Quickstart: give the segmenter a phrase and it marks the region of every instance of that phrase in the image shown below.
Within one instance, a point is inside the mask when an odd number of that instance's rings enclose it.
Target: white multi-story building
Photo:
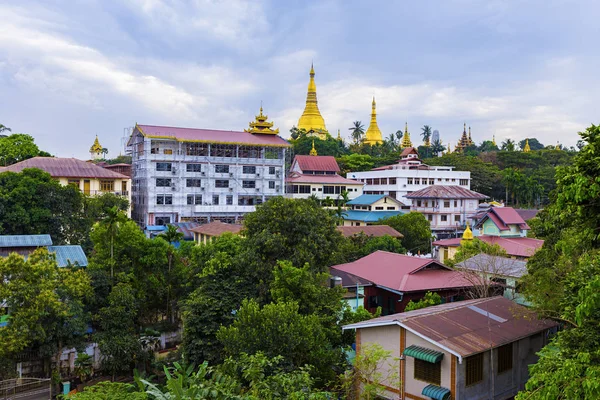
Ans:
[[[132,156],[132,187],[133,219],[143,226],[192,221],[204,223],[214,220],[233,223],[239,221],[247,213],[255,210],[255,206],[265,201],[270,197],[283,195],[285,182],[285,161],[286,151],[291,145],[276,134],[277,130],[270,133],[242,132],[143,125],[136,125],[129,140],[128,147]]]
[[[454,171],[454,167],[446,166],[430,166],[423,163],[419,158],[417,151],[413,147],[403,149],[401,159],[397,164],[376,168],[369,171],[357,172],[349,172],[346,178],[359,180],[365,184],[363,194],[380,194],[389,195],[407,205],[412,203],[406,198],[408,194],[432,185],[459,186],[466,189],[470,189],[471,180],[469,171]]]

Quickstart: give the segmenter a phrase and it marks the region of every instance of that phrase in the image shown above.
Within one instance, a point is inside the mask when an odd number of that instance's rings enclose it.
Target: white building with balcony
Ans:
[[[440,238],[449,236],[452,234],[462,234],[468,221],[478,210],[479,203],[487,198],[487,196],[460,186],[453,186],[433,185],[407,195],[406,198],[412,202],[411,211],[416,211],[424,214],[430,223],[432,231]]]
[[[369,171],[357,172],[351,172],[347,174],[347,178],[359,180],[365,184],[364,194],[379,194],[388,195],[407,205],[411,203],[406,196],[414,192],[433,185],[444,186],[459,186],[466,189],[470,189],[471,178],[469,171],[456,171],[450,166],[429,166],[421,161],[415,147],[404,148],[401,154],[401,159],[397,164],[376,168]]]
[[[132,156],[132,200],[134,208],[132,218],[142,226],[167,224],[175,222],[194,222],[205,223],[215,220],[232,223],[240,221],[246,213],[254,211],[256,206],[271,197],[283,195],[285,182],[285,156],[290,144],[274,133],[260,133],[181,128],[145,125],[136,125],[128,142],[128,148]]]

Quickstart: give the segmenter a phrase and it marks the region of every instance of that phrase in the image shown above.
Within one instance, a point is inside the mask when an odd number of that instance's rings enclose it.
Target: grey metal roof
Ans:
[[[38,235],[0,235],[0,248],[11,247],[34,247],[51,246],[52,242],[51,238],[49,234],[40,234]]]
[[[425,199],[484,199],[489,198],[489,196],[455,185],[432,185],[414,192],[406,195],[406,198]]]
[[[478,254],[456,265],[457,268],[463,268],[476,271],[484,272],[490,274],[519,278],[527,273],[526,261],[497,256],[493,256],[486,254]]]
[[[62,246],[48,246],[48,252],[55,253],[57,264],[59,267],[76,266],[85,267],[89,264],[86,256],[81,246],[77,245],[64,245]]]

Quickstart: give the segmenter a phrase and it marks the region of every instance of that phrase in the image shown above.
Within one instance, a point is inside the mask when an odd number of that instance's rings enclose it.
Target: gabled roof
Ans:
[[[259,145],[281,147],[289,147],[291,146],[287,141],[280,137],[275,135],[256,135],[248,132],[205,129],[186,128],[148,125],[136,125],[135,130],[139,131],[145,137],[161,139],[169,139],[184,142],[198,142],[249,145]]]
[[[242,225],[224,223],[220,221],[214,221],[191,229],[189,231],[210,236],[218,236],[226,232],[230,232],[234,234],[238,234],[243,229]]]
[[[337,162],[333,156],[320,156],[300,155],[296,155],[292,164],[297,163],[299,168],[304,172],[311,171],[316,171],[333,172],[337,173],[341,171]]]
[[[55,255],[58,267],[76,266],[85,267],[89,264],[86,256],[81,246],[77,245],[65,245],[61,246],[48,246],[48,253],[54,253]]]
[[[387,225],[371,225],[367,226],[338,226],[337,229],[339,231],[346,237],[350,237],[361,233],[367,236],[379,237],[384,236],[388,236],[400,238],[404,236],[399,232],[393,228]]]
[[[416,154],[418,158],[419,155],[417,151],[414,147],[406,147],[408,148],[404,148],[400,155],[402,157],[406,157],[411,154]]]
[[[456,264],[456,268],[462,268],[474,271],[501,276],[520,278],[527,273],[526,261],[503,257],[489,255],[481,253],[483,254],[478,254],[466,260]]]
[[[431,290],[472,287],[472,283],[465,279],[461,273],[446,266],[433,259],[417,257],[383,251],[377,251],[351,263],[331,266],[332,274],[336,275],[334,271],[343,271],[367,280],[378,286],[400,292],[417,292]]]
[[[388,195],[362,194],[364,195],[359,196],[352,200],[347,203],[349,205],[371,205],[385,197],[386,198],[393,203],[399,206],[403,205],[401,202]]]
[[[432,185],[414,192],[405,196],[408,198],[421,199],[485,199],[489,197],[479,193],[457,185]]]
[[[365,329],[374,327],[395,325],[400,326],[444,350],[458,357],[461,363],[463,358],[511,343],[557,326],[556,322],[546,319],[538,319],[534,312],[503,297],[496,297],[461,301],[432,306],[417,310],[394,314],[344,326],[343,329]]]
[[[515,209],[515,210],[524,221],[528,221],[536,217],[537,215],[541,210],[533,209]]]
[[[318,175],[306,174],[292,173],[286,180],[287,183],[312,183],[335,184],[358,185],[362,186],[365,185],[361,182],[344,178],[341,176],[336,174],[324,175]]]
[[[531,229],[530,228],[522,217],[518,214],[516,210],[511,207],[491,207],[487,212],[477,223],[475,227],[480,227],[487,219],[491,219],[498,228],[500,230],[510,230],[510,225],[518,225],[520,229],[525,230]]]
[[[51,238],[49,234],[40,234],[38,235],[0,235],[0,248],[13,247],[38,247],[51,246],[52,242]]]
[[[99,166],[92,163],[72,158],[44,157],[35,157],[11,165],[6,167],[0,167],[0,173],[9,171],[16,172],[20,172],[26,168],[37,168],[49,173],[52,177],[79,178],[117,179],[130,179],[130,177]]]
[[[542,240],[524,237],[520,237],[508,238],[500,236],[480,235],[475,238],[490,244],[497,244],[506,251],[509,256],[521,257],[526,258],[531,257],[537,250],[543,246],[544,241]],[[435,246],[450,247],[456,247],[460,246],[461,238],[453,238],[451,239],[444,239],[435,241],[431,244]]]
[[[399,215],[403,215],[405,213],[401,211],[377,211],[355,210],[347,210],[343,211],[343,215],[344,220],[352,221],[371,222],[376,222],[386,218]]]
[[[330,270],[333,276],[341,277],[342,281],[342,286],[345,287],[370,286],[373,284],[367,280],[352,274],[339,270]]]

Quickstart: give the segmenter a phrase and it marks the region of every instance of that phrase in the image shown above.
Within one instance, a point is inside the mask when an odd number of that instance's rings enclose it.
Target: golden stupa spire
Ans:
[[[473,143],[471,136],[471,128],[469,125],[468,136],[468,141],[469,145],[472,145]]]
[[[315,148],[314,144],[314,140],[313,138],[312,144],[312,148],[309,153],[310,156],[317,156],[318,154],[316,149]]]
[[[561,150],[559,142],[557,140],[557,143],[555,147],[555,150]]]
[[[466,241],[470,241],[474,239],[473,233],[469,225],[468,222],[465,230],[462,236],[461,243],[461,245],[465,243]]]
[[[410,137],[410,135],[408,131],[407,122],[405,122],[405,131],[402,139],[401,146],[402,148],[413,147]]]
[[[260,114],[255,116],[255,121],[249,123],[249,129],[244,129],[245,132],[256,134],[263,134],[276,135],[279,133],[279,129],[272,129],[274,123],[270,122],[267,122],[268,116],[263,114],[262,101],[259,113]]]
[[[526,141],[525,145],[523,149],[523,152],[529,152],[531,151],[528,140],[527,138]]]
[[[495,135],[494,133],[492,142],[493,146],[496,146]]]
[[[93,144],[90,149],[90,153],[101,153],[103,148],[99,142],[99,141],[97,134]]]
[[[298,122],[298,129],[303,129],[307,132],[314,132],[320,137],[324,139],[328,134],[323,117],[322,117],[318,108],[317,99],[316,86],[314,78],[315,74],[313,65],[311,63],[310,78],[307,93],[305,109]]]
[[[341,141],[343,140],[341,136],[340,129],[338,129],[337,138],[337,140]]]
[[[372,110],[370,123],[365,135],[366,138],[364,142],[366,144],[372,145],[379,144],[383,143],[383,136],[378,126],[376,116],[376,104],[375,99],[373,96],[372,105]]]

